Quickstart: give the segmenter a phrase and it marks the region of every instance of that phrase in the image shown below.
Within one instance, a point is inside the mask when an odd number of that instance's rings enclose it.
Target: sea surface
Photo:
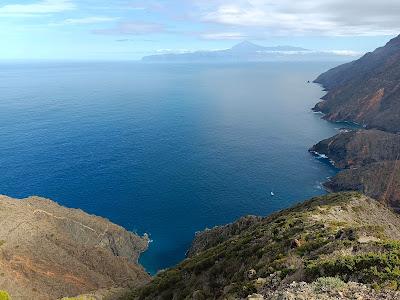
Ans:
[[[65,206],[82,209],[92,214],[99,215],[140,234],[149,233],[153,241],[149,249],[141,258],[141,262],[150,273],[175,264],[183,258],[196,231],[227,223],[247,214],[266,215],[315,195],[324,194],[321,183],[338,171],[324,160],[318,160],[306,151],[309,147],[320,140],[335,134],[341,125],[328,123],[320,119],[321,115],[312,113],[310,109],[324,93],[319,86],[307,82],[335,64],[329,63],[258,63],[236,64],[149,64],[129,62],[34,62],[2,63],[0,68],[0,193],[19,198],[36,195],[50,198]]]

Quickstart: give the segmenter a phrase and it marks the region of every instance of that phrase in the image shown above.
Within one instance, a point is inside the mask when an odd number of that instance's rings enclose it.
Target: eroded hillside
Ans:
[[[140,253],[147,249],[148,240],[129,232],[105,219],[87,214],[80,210],[70,209],[62,207],[50,200],[36,197],[19,200],[0,195],[0,289],[8,292],[12,299],[57,299],[67,296],[73,296],[104,288],[119,287],[137,287],[149,281],[150,277],[137,262]]]
[[[374,128],[392,132],[396,132],[400,131],[400,123],[398,119],[400,109],[400,35],[390,41],[383,47],[377,49],[373,52],[367,54],[358,60],[344,65],[339,66],[326,72],[318,77],[315,82],[322,84],[328,91],[327,95],[323,97],[323,101],[319,103],[315,106],[314,110],[323,112],[325,115],[325,119],[332,121],[349,121],[356,122],[368,128]]]

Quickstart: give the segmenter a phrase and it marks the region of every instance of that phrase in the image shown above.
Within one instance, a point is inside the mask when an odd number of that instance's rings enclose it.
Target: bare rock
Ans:
[[[264,296],[260,294],[253,294],[251,295],[250,295],[246,298],[249,300],[264,300]]]
[[[250,280],[255,278],[256,274],[257,274],[256,270],[252,269],[251,269],[249,270],[248,270],[246,274],[248,279],[250,279]]]
[[[8,291],[13,299],[56,299],[64,297],[85,294],[95,290],[117,287],[136,287],[148,282],[151,278],[137,262],[140,253],[147,249],[148,241],[103,218],[89,215],[80,210],[65,208],[50,200],[36,197],[20,200],[14,199],[4,196],[0,196],[0,274],[0,285],[2,289]]]
[[[301,246],[301,242],[297,239],[293,239],[295,240],[292,240],[291,245],[291,249],[293,249],[297,248]]]

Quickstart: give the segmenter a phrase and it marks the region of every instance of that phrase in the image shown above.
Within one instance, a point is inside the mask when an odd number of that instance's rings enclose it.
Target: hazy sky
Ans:
[[[137,59],[145,55],[159,53],[228,48],[239,41],[248,40],[267,46],[278,45],[292,45],[318,50],[347,50],[359,52],[369,51],[383,44],[392,37],[400,33],[400,0],[232,0],[153,0],[144,1],[126,0],[0,0],[0,34],[1,38],[0,59]]]

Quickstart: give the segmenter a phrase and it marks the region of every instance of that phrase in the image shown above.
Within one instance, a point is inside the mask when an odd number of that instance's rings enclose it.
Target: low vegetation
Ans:
[[[11,300],[11,298],[9,294],[8,293],[8,292],[0,290],[0,300]]]
[[[346,287],[346,283],[339,278],[337,277],[321,277],[316,280],[313,284],[314,291],[318,293],[327,291],[332,290],[341,290],[345,288]]]
[[[349,281],[349,280],[364,283],[373,283],[376,288],[386,288],[397,289],[400,284],[400,251],[396,249],[385,251],[382,249],[383,252],[370,252],[357,255],[350,255],[329,259],[320,259],[310,262],[306,268],[306,272],[309,278],[317,278],[320,276],[338,276],[344,280]]]
[[[206,231],[200,240],[209,242],[210,248],[203,244],[201,252],[185,260],[176,267],[159,273],[150,284],[134,292],[125,299],[198,299],[215,299],[245,297],[266,287],[271,288],[294,281],[302,281],[313,282],[314,289],[322,289],[326,286],[340,288],[342,283],[350,281],[372,284],[378,289],[385,288],[397,289],[400,284],[400,243],[390,236],[399,237],[400,232],[394,232],[388,223],[400,222],[397,216],[381,204],[358,193],[340,193],[315,198],[291,208],[262,219],[232,236],[223,239],[219,238],[220,243],[212,242],[212,231]]]

